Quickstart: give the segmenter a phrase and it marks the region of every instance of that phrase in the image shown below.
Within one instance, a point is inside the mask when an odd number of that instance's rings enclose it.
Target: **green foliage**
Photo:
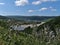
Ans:
[[[39,45],[38,39],[37,39],[32,35],[28,34],[18,31],[16,31],[12,30],[12,31],[2,28],[0,28],[0,44],[3,45],[37,45],[38,44]]]
[[[6,28],[10,27],[9,26],[7,22],[2,20],[1,22],[0,20],[0,26]]]
[[[28,27],[24,29],[24,32],[28,34],[32,34],[33,29],[30,27]]]
[[[32,32],[33,34],[33,29],[29,27],[27,28],[23,31],[22,32],[17,30],[9,30],[8,27],[9,27],[8,23],[4,21],[0,21],[0,45],[60,45],[60,31],[57,36],[56,34],[56,36],[53,41],[51,38],[50,42],[49,42],[45,40],[50,38],[46,38],[45,34],[43,33],[45,32],[41,32],[45,30],[45,26],[47,29],[47,31],[49,27],[49,30],[52,30],[57,34],[56,30],[57,32],[56,28],[59,30],[60,30],[60,21],[60,17],[56,17],[58,18],[51,20],[44,24],[39,26],[38,29],[36,26],[36,31],[35,29],[36,33],[40,31],[41,29],[42,31],[38,34],[42,33],[40,37],[36,34],[35,33],[36,36],[33,35]],[[58,28],[59,28],[59,29],[58,29]]]

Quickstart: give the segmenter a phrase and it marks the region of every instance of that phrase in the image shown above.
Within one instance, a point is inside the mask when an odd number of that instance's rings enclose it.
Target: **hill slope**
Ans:
[[[30,21],[35,21],[33,20],[38,21],[43,21],[49,19],[54,18],[54,16],[8,16],[6,17],[13,18],[19,20],[23,20],[27,21],[25,20]]]
[[[59,27],[60,23],[60,17],[57,17],[53,19],[48,21],[44,24],[38,27],[39,28],[35,27],[33,28],[34,33],[33,31],[32,34],[29,34],[29,32],[27,33],[28,32],[23,32],[16,30],[12,30],[6,29],[2,27],[0,27],[0,45],[60,45],[60,34],[59,29],[60,31],[60,25]],[[28,28],[27,27],[26,31],[30,29],[30,31],[33,29]],[[3,24],[4,24],[4,23],[3,22]],[[56,25],[57,25],[57,26],[56,27]],[[36,32],[35,33],[35,31],[36,31]],[[46,32],[47,32],[47,33],[46,34]],[[55,33],[56,33],[56,34],[55,35]]]

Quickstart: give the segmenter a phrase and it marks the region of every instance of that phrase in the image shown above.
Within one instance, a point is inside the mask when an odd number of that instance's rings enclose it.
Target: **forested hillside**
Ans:
[[[25,20],[30,21],[44,21],[48,19],[54,18],[56,16],[7,16],[8,18],[12,18],[18,20],[22,20],[27,21]]]
[[[46,22],[38,27],[31,28],[29,27],[27,28],[23,31],[14,30],[10,30],[8,27],[8,23],[4,22],[5,21],[0,21],[0,45],[60,45],[60,17],[55,17],[57,18],[54,18]],[[8,28],[5,28],[6,27]]]

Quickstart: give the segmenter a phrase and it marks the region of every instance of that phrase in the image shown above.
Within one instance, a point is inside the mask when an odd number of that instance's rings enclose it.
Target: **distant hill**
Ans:
[[[44,21],[57,17],[55,16],[1,16],[0,14],[0,19],[5,19],[3,20],[8,19],[12,19],[17,20],[28,21]]]
[[[18,20],[22,20],[27,21],[25,20],[30,21],[44,21],[48,19],[54,18],[56,16],[6,16],[9,18],[17,19]]]
[[[56,17],[52,19],[51,20],[46,22],[46,24],[48,24],[52,25],[50,24],[55,25],[60,25],[60,16]]]
[[[0,19],[10,19],[8,17],[2,16],[0,14]]]

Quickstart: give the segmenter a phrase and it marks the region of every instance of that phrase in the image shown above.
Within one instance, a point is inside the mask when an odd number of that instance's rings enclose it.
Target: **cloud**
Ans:
[[[54,8],[50,6],[50,7],[47,8],[47,7],[40,8],[39,11],[51,10],[52,11],[56,11],[58,10]]]
[[[41,1],[36,1],[32,2],[32,4],[36,5],[41,4]]]
[[[4,5],[6,3],[0,3],[0,5]]]
[[[56,0],[49,0],[52,1],[58,1]]]
[[[23,6],[27,4],[28,4],[28,0],[16,0],[15,2],[16,6]]]
[[[49,7],[43,7],[37,10],[28,10],[29,13],[35,12],[44,11],[48,10],[49,11],[56,11],[58,10],[54,8],[51,6]]]
[[[32,2],[32,4],[37,5],[38,5],[44,2],[55,2],[57,0],[40,0]]]
[[[57,0],[55,0],[39,0],[42,2],[46,2],[50,1],[53,2]]]
[[[52,11],[58,11],[56,9],[50,6],[49,9]]]
[[[16,0],[15,2],[16,6],[23,6],[29,3],[29,0]],[[57,0],[36,0],[38,1],[33,1],[32,4],[34,5],[38,5],[44,2],[55,2]]]
[[[58,11],[55,9],[51,9],[51,11]]]
[[[39,11],[43,11],[49,9],[44,7],[40,9],[39,10]]]
[[[49,8],[52,9],[54,7],[50,6]]]
[[[28,10],[29,13],[34,12],[34,10]]]

